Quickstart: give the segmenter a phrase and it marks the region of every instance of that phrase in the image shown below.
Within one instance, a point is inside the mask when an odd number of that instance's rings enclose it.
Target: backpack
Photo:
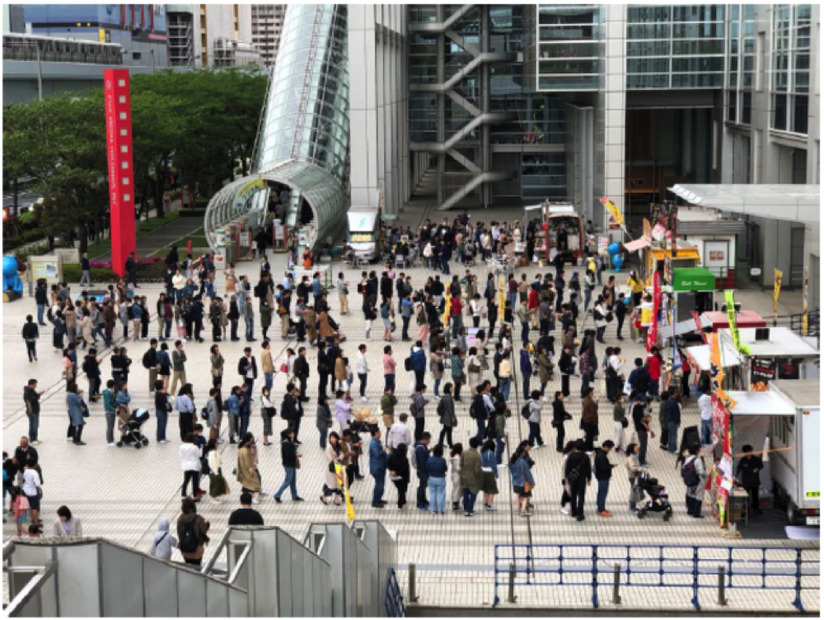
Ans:
[[[486,417],[484,415],[485,407],[482,395],[476,395],[472,400],[469,413],[472,418],[475,419]]]
[[[202,419],[204,420],[208,420],[208,411],[207,407],[204,406],[201,410],[200,414]]]
[[[194,526],[195,520],[193,520],[185,525],[180,539],[178,548],[183,553],[194,553],[198,547],[198,541]]]
[[[142,363],[143,367],[147,369],[151,369],[154,365],[151,360],[152,349],[148,349],[144,354],[142,358]]]
[[[413,371],[411,355],[410,357],[407,357],[404,361],[404,367],[406,371]]]
[[[700,480],[695,463],[697,459],[693,459],[683,464],[681,471],[681,476],[684,482],[687,487],[694,487],[699,484]]]
[[[530,407],[529,408],[529,403],[526,403],[521,409],[521,413],[522,417],[528,420],[531,416]]]
[[[127,317],[129,320],[133,320],[134,318],[132,306],[133,305],[127,304],[126,311]]]

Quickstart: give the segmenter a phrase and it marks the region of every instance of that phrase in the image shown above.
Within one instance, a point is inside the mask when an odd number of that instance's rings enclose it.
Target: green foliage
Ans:
[[[266,75],[261,72],[238,69],[200,69],[185,72],[161,71],[131,77],[135,201],[144,209],[150,202],[160,209],[173,169],[199,197],[207,199],[229,179],[239,162],[244,169],[251,156],[266,89]],[[35,179],[32,189],[44,196],[44,203],[37,216],[42,235],[65,235],[67,230],[77,229],[82,249],[86,246],[87,232],[100,215],[106,215],[108,208],[108,183],[103,90],[95,89],[78,96],[58,95],[37,102],[4,107],[3,134],[3,166],[4,188],[13,179],[30,176]]]
[[[151,264],[138,266],[138,280],[160,280],[165,276],[166,270],[166,264],[161,262]],[[119,277],[111,269],[95,268],[90,269],[90,275],[92,282],[111,283],[116,283]],[[74,282],[79,281],[82,276],[81,268],[79,264],[63,264],[63,270],[64,278],[69,282]]]

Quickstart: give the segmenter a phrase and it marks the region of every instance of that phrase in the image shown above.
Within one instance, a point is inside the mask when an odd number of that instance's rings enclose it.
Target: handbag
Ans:
[[[524,484],[524,492],[527,493],[531,492],[534,487],[534,485],[527,481]]]
[[[622,428],[628,428],[629,424],[629,421],[627,417],[625,416],[621,419]]]
[[[87,403],[85,401],[81,401],[80,405],[81,407],[81,411],[82,415],[84,418],[89,417],[90,413]]]

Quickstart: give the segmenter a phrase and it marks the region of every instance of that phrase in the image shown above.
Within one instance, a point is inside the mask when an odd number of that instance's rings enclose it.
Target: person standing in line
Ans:
[[[416,391],[412,399],[411,411],[415,421],[415,441],[420,442],[423,437],[425,429],[425,407],[430,401],[423,396],[428,386],[421,383],[416,386]]]
[[[455,407],[454,400],[452,396],[452,383],[445,383],[443,390],[443,394],[437,406],[437,411],[442,428],[437,445],[444,446],[444,439],[446,439],[448,447],[452,449],[453,441],[452,436],[454,427],[457,427],[458,422],[455,413]]]
[[[585,435],[584,439],[586,452],[590,453],[594,451],[593,441],[599,435],[598,422],[598,402],[594,395],[594,388],[589,387],[582,404],[581,430],[583,430]]]
[[[451,494],[452,510],[456,512],[460,510],[460,504],[462,496],[461,473],[461,464],[463,449],[462,443],[458,442],[451,446],[449,462],[451,489]]]
[[[183,483],[181,489],[181,498],[189,497],[186,492],[190,482],[192,492],[191,496],[196,502],[200,500],[202,493],[200,488],[201,464],[202,449],[195,444],[195,434],[191,432],[186,434],[179,449],[181,468],[184,474]]]
[[[647,401],[644,393],[633,391],[630,397],[633,402],[631,412],[634,429],[638,439],[639,447],[639,460],[642,467],[647,466],[646,455],[649,437],[654,435],[650,427],[651,418],[646,410]]]
[[[638,445],[634,443],[630,443],[625,450],[626,458],[625,463],[630,487],[629,504],[629,512],[637,512],[636,504],[642,500],[643,492],[637,484],[638,478],[643,471],[638,458]]]
[[[266,446],[272,445],[268,438],[273,435],[272,426],[272,420],[276,414],[276,408],[271,399],[269,387],[263,386],[261,397],[261,415],[263,419],[263,445]]]
[[[294,442],[298,445],[302,445],[298,438],[301,421],[303,414],[303,405],[298,388],[291,383],[286,385],[286,393],[284,396],[281,407],[281,416],[288,422],[288,428],[294,431],[295,435]]]
[[[564,472],[564,478],[570,487],[571,507],[571,515],[579,521],[584,521],[584,506],[586,487],[591,484],[592,472],[589,458],[585,452],[585,444],[583,439],[578,439],[575,443],[574,450],[568,455]]]
[[[180,436],[182,441],[189,433],[194,432],[195,414],[196,411],[193,399],[192,384],[186,383],[180,389],[174,403],[174,407],[178,412]],[[120,389],[119,394],[124,391]]]
[[[281,497],[284,491],[288,488],[291,494],[293,502],[301,502],[305,500],[298,493],[296,484],[296,471],[299,466],[302,454],[297,451],[295,440],[295,433],[293,429],[287,428],[281,432],[281,450],[282,462],[285,473],[285,478],[283,483],[274,494],[274,499],[276,503],[282,503]]]
[[[410,469],[407,454],[407,445],[403,443],[396,445],[387,461],[387,467],[390,478],[397,490],[397,510],[402,511],[406,503],[406,495],[410,479]]]
[[[270,341],[265,339],[262,343],[261,358],[261,366],[264,377],[265,387],[269,390],[271,390],[273,386],[273,380],[275,371],[273,358],[272,358]],[[305,393],[305,388],[301,391]]]
[[[618,392],[615,398],[613,408],[613,424],[615,436],[615,440],[614,444],[617,453],[621,453],[625,445],[624,430],[629,424],[626,414],[626,410],[623,403],[624,398],[623,393]]]
[[[325,394],[321,394],[318,399],[318,404],[316,412],[316,426],[318,430],[321,450],[325,450],[327,446],[327,436],[333,424],[332,413],[329,404],[329,397]]]
[[[443,445],[438,445],[433,448],[432,455],[427,459],[426,466],[426,471],[429,490],[430,502],[429,510],[432,515],[445,515],[445,499],[446,483],[447,463],[443,456]]]
[[[88,416],[88,407],[82,397],[82,391],[78,389],[76,383],[72,382],[67,387],[67,403],[70,422],[68,429],[67,438],[72,440],[75,445],[87,445],[82,440],[83,427],[86,423],[85,417]]]
[[[27,387],[24,387],[23,399],[26,407],[26,412],[29,422],[28,437],[30,442],[34,445],[41,445],[38,436],[40,412],[41,408],[40,403],[40,399],[45,390],[37,390],[38,380],[33,378],[28,380]]]
[[[158,529],[153,536],[152,543],[149,553],[153,557],[168,561],[171,559],[172,549],[178,547],[178,540],[170,532],[170,522],[168,518],[163,517],[158,520]]]
[[[301,402],[307,402],[310,400],[306,394],[307,384],[310,372],[310,368],[307,360],[305,347],[300,347],[298,350],[298,354],[293,366],[294,377],[298,380],[300,386],[299,391],[299,398]]]
[[[607,455],[615,445],[611,440],[607,440],[602,443],[600,447],[596,452],[594,462],[594,471],[595,477],[598,483],[597,502],[597,511],[599,516],[604,517],[613,517],[612,513],[606,509],[606,500],[613,468],[617,467],[617,464],[610,463]]]
[[[541,415],[542,409],[541,392],[537,390],[533,390],[530,395],[530,398],[527,404],[528,406],[529,417],[527,418],[529,429],[528,441],[531,449],[535,447],[540,448],[544,447],[544,441],[541,435]]]
[[[22,329],[22,337],[25,343],[29,362],[37,361],[36,343],[39,338],[39,332],[38,325],[34,323],[33,316],[29,314],[26,317],[26,322]]]
[[[170,391],[174,393],[179,382],[182,386],[187,383],[186,378],[185,364],[187,360],[187,356],[183,348],[183,344],[180,339],[174,342],[175,348],[171,355],[172,363],[172,383]]]
[[[498,375],[500,383],[499,393],[503,395],[504,400],[508,402],[510,394],[512,372],[512,368],[510,360],[510,352],[506,350],[502,352],[502,356],[498,370]]]
[[[416,341],[414,346],[412,347],[410,356],[411,364],[411,368],[415,376],[415,384],[414,389],[417,390],[419,386],[423,384],[426,367],[426,355],[423,350],[423,346],[421,341]]]
[[[254,381],[256,380],[258,373],[256,361],[252,353],[251,347],[244,347],[244,354],[240,359],[238,363],[238,373],[241,377],[245,385],[248,386],[249,394],[253,393],[254,387]]]
[[[45,280],[39,278],[35,291],[35,299],[37,310],[37,322],[38,326],[46,326],[44,318],[48,304],[48,288]]]
[[[420,510],[427,510],[430,502],[426,499],[426,492],[428,484],[428,477],[426,471],[426,464],[430,455],[429,444],[432,436],[427,432],[424,432],[420,440],[417,441],[414,452],[415,466],[418,478],[417,501],[417,508]]]
[[[383,498],[387,468],[388,456],[386,451],[381,442],[381,430],[374,427],[371,431],[371,439],[368,450],[369,454],[369,464],[370,474],[374,479],[374,486],[371,505],[374,508],[382,509],[386,503]]]
[[[382,359],[384,372],[385,384],[384,390],[390,388],[394,391],[395,387],[396,367],[396,361],[392,356],[392,349],[391,345],[386,345],[384,348],[384,354]]]
[[[694,518],[705,518],[701,513],[704,497],[706,482],[708,475],[703,459],[700,455],[700,443],[695,443],[688,448],[689,454],[685,460],[683,468],[687,468],[689,464],[694,464],[695,471],[697,475],[697,484],[686,487],[686,501],[688,514]]]
[[[522,378],[523,396],[525,401],[530,399],[530,384],[533,371],[533,366],[529,350],[532,346],[527,342],[526,347],[520,351],[520,370]]]
[[[82,370],[87,376],[89,388],[89,402],[93,403],[97,401],[100,392],[101,374],[97,357],[97,352],[95,348],[90,348],[82,364]]]
[[[369,401],[366,395],[366,389],[368,374],[370,371],[368,362],[366,356],[367,346],[364,344],[360,344],[358,348],[358,354],[356,360],[356,372],[359,378],[360,386],[359,393],[363,402]]]
[[[531,471],[530,459],[528,455],[530,448],[528,442],[523,441],[518,446],[510,461],[510,467],[512,478],[513,490],[517,497],[518,516],[528,517],[532,516],[529,506],[532,495],[532,490],[535,485],[535,481]]]
[[[158,354],[158,341],[155,337],[150,340],[150,347],[144,354],[142,361],[143,365],[148,371],[149,392],[152,393],[154,391],[159,369],[157,352]]]
[[[33,525],[40,525],[39,515],[42,490],[42,482],[36,464],[28,460],[25,460],[18,465],[23,468],[21,490],[28,501],[31,521]]]
[[[254,336],[254,312],[253,305],[250,300],[244,297],[245,301],[242,312],[245,325],[245,338],[247,342],[252,342],[257,340]],[[244,285],[246,284],[244,279]],[[287,317],[288,319],[288,312]]]
[[[439,343],[432,346],[429,357],[430,361],[430,369],[434,383],[433,393],[436,399],[440,397],[439,392],[441,381],[442,383],[445,367],[444,361],[445,359],[445,355]]]
[[[678,453],[678,432],[681,422],[681,406],[677,398],[670,394],[669,397],[665,402],[667,427],[668,429],[668,451],[672,454]]]
[[[102,393],[104,409],[104,413],[106,418],[106,441],[108,446],[113,447],[117,445],[114,438],[114,434],[116,419],[116,408],[115,384],[114,380],[108,380],[106,386]]]
[[[397,398],[394,394],[394,388],[386,387],[383,396],[381,397],[379,409],[381,413],[382,421],[388,432],[395,422],[394,415],[394,409],[398,402]]]
[[[478,449],[480,442],[475,436],[469,439],[469,449],[462,452],[461,458],[460,475],[460,480],[463,491],[463,504],[466,517],[474,517],[476,513],[474,511],[474,504],[478,493],[481,489],[483,484],[483,474],[480,454],[478,453]]]
[[[499,476],[495,442],[488,438],[484,443],[481,450],[482,475],[483,479],[482,488],[484,495],[483,505],[485,510],[492,511],[498,510],[494,505],[495,496],[499,493],[497,482]]]
[[[224,370],[225,358],[223,357],[218,344],[213,344],[210,348],[210,372],[212,379],[212,383],[213,387],[222,387],[222,379]]]
[[[258,504],[260,500],[256,497],[256,493],[262,495],[261,490],[261,478],[258,466],[258,455],[256,443],[253,434],[247,432],[242,438],[238,445],[237,460],[237,480],[241,485],[241,491],[250,493],[252,496],[252,504]]]
[[[705,445],[712,444],[712,437],[713,433],[712,426],[712,400],[708,390],[703,390],[697,401],[700,410],[701,424],[701,443]]]

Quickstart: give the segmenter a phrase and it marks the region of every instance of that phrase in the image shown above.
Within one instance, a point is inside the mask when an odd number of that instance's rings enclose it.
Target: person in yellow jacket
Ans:
[[[633,307],[637,307],[641,302],[642,295],[644,288],[643,282],[633,269],[629,275],[626,283],[631,289]]]

